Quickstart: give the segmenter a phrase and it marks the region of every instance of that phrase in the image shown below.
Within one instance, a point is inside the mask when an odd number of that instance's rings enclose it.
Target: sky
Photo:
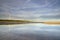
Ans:
[[[60,20],[60,0],[0,0],[0,19],[25,19],[36,20],[34,19],[39,20]]]

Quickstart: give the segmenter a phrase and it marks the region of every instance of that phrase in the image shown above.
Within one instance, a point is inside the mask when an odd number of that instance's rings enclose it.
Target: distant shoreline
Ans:
[[[35,22],[28,20],[4,20],[0,19],[0,25],[8,25],[19,24],[23,24],[34,23],[39,23],[50,24],[59,24],[60,26],[60,21],[52,21],[40,22]]]
[[[0,25],[7,25],[11,24],[9,25],[16,24],[21,24],[32,23],[44,23],[42,22],[34,22],[27,20],[0,20]]]

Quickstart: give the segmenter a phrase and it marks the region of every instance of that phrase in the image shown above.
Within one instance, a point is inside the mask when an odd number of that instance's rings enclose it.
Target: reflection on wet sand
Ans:
[[[16,25],[0,25],[0,40],[60,40],[60,25],[49,25],[38,23],[34,24],[24,24],[18,25],[20,24]]]

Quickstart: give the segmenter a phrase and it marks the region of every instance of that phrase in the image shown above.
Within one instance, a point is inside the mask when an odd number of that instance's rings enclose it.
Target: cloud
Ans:
[[[60,18],[60,10],[59,5],[60,7],[59,2],[60,4],[59,0],[50,0],[52,1],[48,0],[0,0],[0,6],[1,4],[0,9],[0,15],[6,15],[4,16],[3,16],[5,19],[5,16],[10,17],[9,16],[5,14],[7,14],[11,15],[11,18],[20,19],[43,19],[47,18],[52,19],[60,19],[59,16]],[[2,18],[2,16],[1,17],[0,18]]]

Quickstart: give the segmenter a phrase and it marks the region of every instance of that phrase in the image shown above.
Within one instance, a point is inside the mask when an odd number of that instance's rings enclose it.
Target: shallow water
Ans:
[[[50,25],[37,23],[35,24],[24,24],[10,25],[0,25],[0,40],[60,40],[60,25]]]

